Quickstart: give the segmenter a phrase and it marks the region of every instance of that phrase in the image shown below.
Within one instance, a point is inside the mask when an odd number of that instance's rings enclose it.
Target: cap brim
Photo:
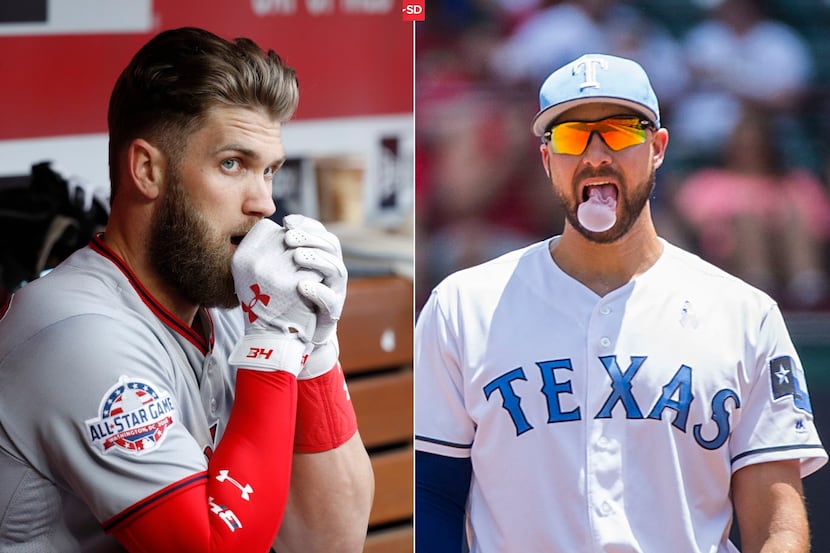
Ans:
[[[628,100],[612,97],[593,96],[589,97],[571,100],[550,106],[538,112],[534,117],[532,121],[532,131],[535,136],[541,137],[552,122],[556,120],[561,114],[570,109],[577,106],[587,104],[613,104],[626,108],[643,115],[653,123],[658,124],[657,117],[649,108],[642,104]]]

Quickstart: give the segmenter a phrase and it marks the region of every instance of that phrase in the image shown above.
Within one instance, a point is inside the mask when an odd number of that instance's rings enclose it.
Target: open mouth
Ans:
[[[612,201],[612,199],[615,203],[618,195],[617,186],[609,182],[599,182],[586,185],[582,188],[582,201],[585,202],[593,197],[605,204],[606,202]]]

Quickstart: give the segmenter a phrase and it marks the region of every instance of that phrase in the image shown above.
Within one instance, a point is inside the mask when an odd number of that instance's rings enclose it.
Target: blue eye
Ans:
[[[236,168],[239,164],[239,160],[235,158],[230,158],[232,159],[227,159],[222,161],[221,164],[224,169],[228,170],[232,170]]]

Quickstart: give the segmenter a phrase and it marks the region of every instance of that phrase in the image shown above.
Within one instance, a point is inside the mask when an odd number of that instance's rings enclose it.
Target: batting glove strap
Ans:
[[[264,371],[283,371],[291,373],[296,377],[302,369],[312,344],[302,342],[292,334],[262,333],[264,334],[247,334],[241,338],[229,356],[229,361],[232,365],[242,368]]]
[[[323,344],[315,346],[309,355],[303,368],[297,376],[298,380],[306,380],[318,377],[333,369],[338,362],[339,350],[339,346],[335,336]]]

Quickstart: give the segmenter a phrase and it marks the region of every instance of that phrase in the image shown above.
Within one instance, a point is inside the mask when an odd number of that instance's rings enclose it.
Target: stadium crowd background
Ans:
[[[538,86],[553,69],[585,52],[607,52],[635,59],[647,69],[661,103],[661,120],[671,133],[667,162],[658,172],[652,208],[661,235],[766,290],[788,311],[830,311],[830,105],[830,0],[456,0],[428,4],[427,23],[416,28],[416,204],[417,228],[416,307],[420,307],[432,287],[449,273],[560,232],[563,219],[539,160],[538,141],[530,132],[530,120],[538,106]]]

